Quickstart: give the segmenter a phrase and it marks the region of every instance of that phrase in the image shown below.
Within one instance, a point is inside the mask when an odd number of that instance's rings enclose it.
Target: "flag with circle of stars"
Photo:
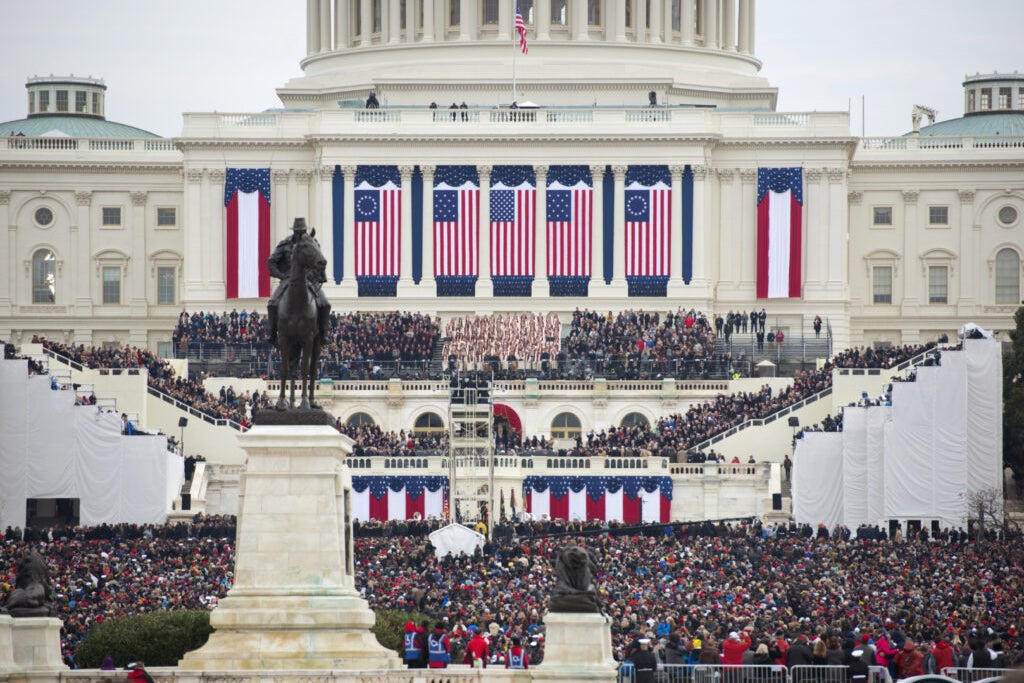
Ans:
[[[625,243],[624,247],[625,273],[627,277],[644,276],[670,276],[672,189],[668,165],[652,165],[647,166],[630,166],[627,171],[624,202],[625,216]]]
[[[397,166],[360,166],[356,173],[354,199],[354,248],[356,276],[400,276],[401,230],[401,189]]]

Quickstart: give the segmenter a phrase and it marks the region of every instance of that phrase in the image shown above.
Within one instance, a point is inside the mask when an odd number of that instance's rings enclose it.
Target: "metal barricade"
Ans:
[[[698,664],[693,666],[675,665],[670,667],[666,666],[661,669],[662,674],[667,671],[669,675],[664,679],[665,683],[787,683],[787,670],[785,666],[771,665],[720,665]]]
[[[940,674],[957,680],[961,683],[978,683],[986,679],[1002,677],[1006,673],[1007,669],[999,668],[972,668],[948,667],[941,670]]]
[[[848,667],[839,665],[799,665],[790,668],[790,683],[846,683],[848,675]],[[878,679],[871,680],[869,676],[869,683],[878,683]]]

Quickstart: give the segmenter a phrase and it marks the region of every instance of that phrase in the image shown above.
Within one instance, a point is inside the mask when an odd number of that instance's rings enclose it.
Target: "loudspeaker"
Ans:
[[[799,418],[796,416],[792,416],[788,418],[788,426],[793,427],[799,427]]]
[[[772,509],[778,511],[782,511],[782,493],[776,493],[772,495]]]
[[[188,427],[187,426],[188,422],[188,418],[184,417],[179,417],[178,426],[180,428]]]

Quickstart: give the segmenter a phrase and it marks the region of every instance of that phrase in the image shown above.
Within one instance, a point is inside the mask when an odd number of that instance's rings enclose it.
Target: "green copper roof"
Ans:
[[[1024,113],[992,113],[967,116],[962,118],[945,121],[922,127],[920,132],[920,136],[967,136],[971,137],[990,136],[1024,137]]]
[[[101,119],[81,116],[40,116],[0,123],[0,136],[4,137],[21,134],[28,137],[55,136],[63,136],[77,138],[160,138],[156,134],[131,126]]]

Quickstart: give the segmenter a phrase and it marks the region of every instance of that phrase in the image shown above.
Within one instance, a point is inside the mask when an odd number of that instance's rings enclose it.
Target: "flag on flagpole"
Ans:
[[[798,167],[783,168],[758,168],[756,294],[757,298],[797,298],[801,297],[802,215],[802,168]]]
[[[528,54],[527,33],[527,29],[518,5],[517,3],[515,10],[515,28],[519,38],[519,46],[522,54]]]
[[[226,299],[269,297],[271,293],[270,277],[267,262],[271,252],[270,204],[271,197],[269,168],[252,169],[226,168],[224,203],[226,212],[226,274]]]

